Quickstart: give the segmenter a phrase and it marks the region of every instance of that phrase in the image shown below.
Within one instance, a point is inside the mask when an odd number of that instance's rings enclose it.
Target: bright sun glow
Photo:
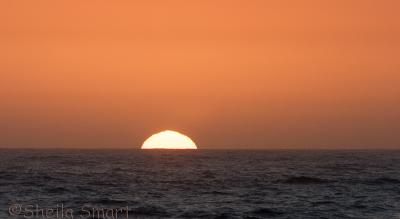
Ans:
[[[146,140],[143,144],[141,148],[144,149],[197,149],[197,147],[195,143],[188,137],[178,132],[174,131],[167,130],[153,135]]]

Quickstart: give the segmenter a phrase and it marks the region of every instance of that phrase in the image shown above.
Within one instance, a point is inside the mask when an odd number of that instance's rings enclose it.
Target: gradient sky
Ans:
[[[31,0],[21,1],[6,0],[0,2],[0,147],[116,147],[139,147],[148,136],[164,129],[174,129],[188,135],[202,148],[400,148],[400,1],[395,0],[275,1],[256,0],[252,1],[213,0],[191,1],[77,1]]]

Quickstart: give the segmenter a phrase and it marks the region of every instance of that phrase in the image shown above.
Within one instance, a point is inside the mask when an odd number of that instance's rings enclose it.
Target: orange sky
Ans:
[[[200,148],[400,148],[400,4],[398,0],[274,1],[234,1],[230,0],[196,1],[78,1],[31,0],[21,1],[4,0],[0,2],[0,147],[138,147],[150,134],[166,129],[174,129],[191,136]]]

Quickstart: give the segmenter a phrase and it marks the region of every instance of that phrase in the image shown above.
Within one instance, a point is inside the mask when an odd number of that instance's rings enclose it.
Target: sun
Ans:
[[[195,143],[188,137],[178,132],[169,130],[167,130],[155,134],[148,138],[143,144],[141,148],[142,149],[197,149],[197,147]]]

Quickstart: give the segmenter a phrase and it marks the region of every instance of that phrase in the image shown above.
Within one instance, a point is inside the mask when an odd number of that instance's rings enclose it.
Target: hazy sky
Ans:
[[[167,1],[56,1],[52,0],[20,1],[5,0],[0,2],[0,147],[139,147],[148,136],[164,129],[178,130],[190,136],[202,148],[400,148],[400,1],[395,0],[275,1],[257,0]]]

